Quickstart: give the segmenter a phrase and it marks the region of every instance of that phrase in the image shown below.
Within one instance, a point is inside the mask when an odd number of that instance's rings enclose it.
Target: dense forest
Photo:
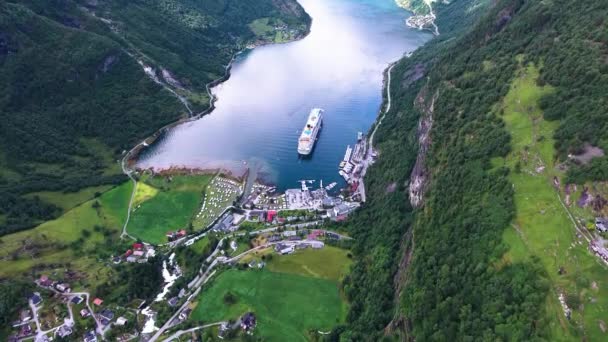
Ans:
[[[38,191],[74,192],[87,187],[124,182],[118,162],[123,152],[161,127],[190,113],[166,87],[181,95],[194,111],[205,109],[209,102],[204,85],[224,75],[225,67],[235,52],[257,39],[248,25],[260,17],[276,17],[304,33],[310,20],[299,5],[293,0],[193,1],[188,0],[138,1],[29,0],[0,2],[0,88],[4,89],[0,101],[0,235],[30,227],[60,214],[59,208],[34,196]],[[164,86],[159,85],[146,75],[140,63],[150,67],[154,75]]]
[[[544,310],[549,288],[548,277],[533,256],[527,262],[504,264],[498,262],[508,248],[501,238],[514,216],[513,189],[507,177],[512,170],[505,167],[491,167],[491,158],[505,156],[510,150],[510,139],[496,106],[506,94],[519,67],[532,63],[541,66],[539,85],[550,84],[555,90],[541,99],[546,120],[561,119],[555,135],[557,161],[566,161],[568,156],[580,153],[586,145],[596,146],[606,151],[608,147],[608,116],[605,95],[608,90],[608,3],[601,0],[578,2],[563,0],[547,1],[506,0],[492,1],[459,0],[435,5],[441,35],[395,66],[392,73],[393,104],[377,133],[380,159],[368,175],[370,200],[346,227],[356,239],[354,251],[358,259],[343,288],[352,303],[347,325],[337,328],[331,337],[352,340],[377,340],[381,337],[427,341],[466,340],[524,340],[553,339]],[[425,162],[428,183],[421,209],[409,207],[408,186],[419,145],[416,134],[419,118],[430,115],[432,119],[431,139]],[[587,165],[569,167],[568,181],[580,183],[589,180],[607,180],[605,156]]]

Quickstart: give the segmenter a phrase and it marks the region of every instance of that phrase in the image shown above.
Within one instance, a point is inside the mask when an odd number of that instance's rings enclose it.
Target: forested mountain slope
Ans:
[[[608,273],[605,265],[588,249],[600,236],[593,231],[593,217],[604,213],[606,157],[599,152],[608,149],[608,111],[605,95],[608,91],[608,3],[601,0],[577,2],[563,0],[541,1],[511,0],[485,1],[459,0],[434,5],[442,35],[400,62],[392,69],[392,106],[377,133],[380,160],[368,176],[370,200],[347,227],[358,242],[354,250],[360,258],[343,287],[352,304],[347,326],[337,332],[344,338],[377,340],[382,335],[419,341],[478,340],[601,340],[606,338],[605,295]],[[588,205],[579,201],[587,191],[593,194]],[[583,195],[581,187],[567,186],[566,182],[584,184]],[[595,151],[594,158],[580,152]],[[368,331],[377,331],[372,339]]]
[[[180,0],[139,0],[133,1],[111,0],[57,0],[49,1],[27,0],[23,1],[1,1],[0,6],[0,88],[4,91],[0,97],[0,235],[30,227],[59,214],[63,192],[74,192],[86,188],[82,197],[104,189],[103,184],[115,184],[124,180],[117,162],[122,152],[164,125],[204,109],[210,104],[204,85],[224,75],[226,66],[234,53],[249,44],[266,38],[256,36],[250,25],[258,19],[265,18],[284,23],[298,34],[306,33],[310,19],[294,0],[214,0],[202,1]]]

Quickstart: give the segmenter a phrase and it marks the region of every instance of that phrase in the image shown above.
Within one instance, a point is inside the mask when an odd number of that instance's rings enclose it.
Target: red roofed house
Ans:
[[[50,286],[52,285],[52,281],[46,275],[42,275],[39,280],[40,285],[43,286]]]
[[[341,222],[346,220],[347,216],[348,215],[338,215],[335,220],[338,222]]]
[[[130,256],[130,255],[134,252],[130,249],[126,251],[125,256],[126,257]]]
[[[93,300],[93,304],[97,306],[98,306],[102,305],[103,301],[103,300],[99,298],[96,298]]]
[[[178,235],[181,237],[186,236],[187,234],[186,230],[182,230],[184,229],[178,231]]]
[[[308,239],[312,239],[312,240],[316,239],[320,236],[322,236],[324,235],[323,231],[319,230],[314,230],[308,235]]]
[[[138,250],[144,249],[143,248],[143,244],[141,243],[134,243],[133,245],[133,249]]]
[[[269,210],[267,214],[267,220],[268,222],[272,222],[274,218],[277,214],[278,213],[274,210]]]

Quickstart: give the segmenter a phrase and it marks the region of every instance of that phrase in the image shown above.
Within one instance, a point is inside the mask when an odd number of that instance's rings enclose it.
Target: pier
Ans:
[[[367,168],[374,161],[375,155],[368,145],[367,137],[361,132],[359,132],[357,138],[357,143],[352,147],[348,145],[343,159],[340,163],[338,172],[345,180],[349,185],[349,189],[351,193],[351,200],[356,201],[365,202],[366,198],[365,192],[365,188],[363,184],[363,177]]]

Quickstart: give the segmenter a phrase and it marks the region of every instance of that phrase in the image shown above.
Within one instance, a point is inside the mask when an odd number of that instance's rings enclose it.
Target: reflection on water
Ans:
[[[286,44],[265,46],[241,55],[234,64],[230,80],[212,89],[218,98],[215,109],[210,115],[174,128],[137,162],[140,167],[167,168],[173,166],[208,168],[223,167],[235,170],[253,167],[269,181],[276,183],[280,189],[299,186],[296,181],[300,179],[322,179],[326,183],[340,180],[337,168],[347,145],[355,142],[358,131],[366,132],[374,121],[381,103],[382,73],[388,63],[415,49],[432,36],[428,34],[405,27],[405,19],[409,14],[396,6],[393,0],[300,0],[303,6],[313,19],[311,33],[303,40]],[[297,153],[297,139],[306,121],[309,111],[314,107],[325,108],[323,129],[311,158],[299,159]]]

